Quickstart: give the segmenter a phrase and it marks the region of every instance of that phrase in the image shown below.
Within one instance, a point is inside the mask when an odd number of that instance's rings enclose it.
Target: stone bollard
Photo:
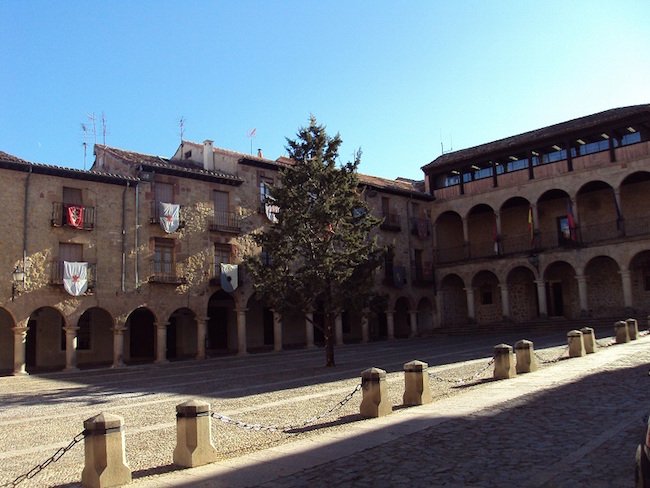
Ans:
[[[516,374],[532,372],[538,370],[538,361],[534,354],[533,342],[528,340],[521,340],[516,342],[514,347],[516,354]]]
[[[494,347],[494,373],[493,375],[494,379],[508,379],[517,376],[513,355],[513,348],[506,344],[500,344]]]
[[[429,378],[427,372],[428,364],[425,362],[414,360],[404,364],[404,370],[405,390],[403,396],[403,405],[420,405],[432,402],[432,398],[429,383]]]
[[[84,427],[86,434],[84,441],[85,463],[82,473],[82,487],[102,488],[118,486],[130,483],[132,479],[130,468],[126,464],[124,435],[123,434],[123,418],[116,415],[105,413],[100,414],[84,421]]]
[[[583,341],[586,354],[590,354],[595,353],[595,346],[596,342],[595,338],[594,329],[589,327],[584,327],[579,330],[583,336]]]
[[[627,324],[625,321],[617,321],[614,325],[615,330],[616,342],[618,344],[626,343],[630,341],[630,339]]]
[[[207,464],[217,460],[217,452],[211,440],[211,424],[210,407],[208,403],[195,400],[191,400],[176,406],[177,428],[177,442],[173,454],[173,464],[184,467],[193,467]]]
[[[367,418],[384,416],[392,413],[392,406],[389,402],[388,396],[386,390],[386,371],[374,367],[365,370],[361,373],[362,377],[362,390],[363,398],[360,407],[360,415]]]
[[[637,340],[638,336],[638,323],[636,319],[632,318],[628,318],[626,321],[627,326],[628,330],[629,339],[632,341]]]
[[[569,349],[569,357],[581,357],[586,355],[582,331],[577,330],[572,330],[567,333],[567,337]]]

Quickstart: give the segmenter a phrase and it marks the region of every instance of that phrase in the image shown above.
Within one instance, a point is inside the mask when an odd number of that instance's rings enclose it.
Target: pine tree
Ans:
[[[325,339],[326,366],[334,366],[334,325],[337,314],[345,310],[362,310],[368,307],[373,294],[374,271],[380,264],[380,251],[370,233],[381,221],[372,216],[361,194],[356,171],[360,161],[360,151],[356,152],[353,162],[337,166],[338,150],[342,141],[339,135],[329,138],[324,127],[312,115],[309,126],[300,129],[295,140],[287,139],[287,150],[294,163],[292,167],[282,171],[277,185],[269,191],[273,205],[277,206],[276,222],[254,237],[256,244],[262,248],[262,254],[247,257],[245,261],[256,291],[269,306],[281,315],[296,312],[304,314],[322,307],[324,318],[323,334]]]

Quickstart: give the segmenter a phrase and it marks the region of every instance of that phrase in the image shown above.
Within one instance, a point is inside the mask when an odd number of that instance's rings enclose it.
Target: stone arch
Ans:
[[[25,349],[25,363],[27,372],[38,371],[59,370],[65,368],[65,333],[64,328],[66,324],[65,318],[60,311],[52,307],[45,306],[37,309],[30,315],[27,324],[27,331]]]
[[[467,323],[468,319],[467,300],[464,283],[461,277],[456,274],[448,274],[441,280],[439,292],[441,307],[441,323],[443,327],[455,326]]]
[[[128,344],[124,353],[125,361],[129,364],[133,364],[151,362],[155,360],[156,347],[157,343],[157,333],[156,329],[157,321],[155,314],[147,307],[139,307],[132,311],[126,319],[125,343]]]
[[[88,366],[92,365],[111,364],[113,353],[113,334],[114,320],[110,313],[104,309],[99,307],[91,307],[81,314],[77,323],[78,329],[76,333],[77,339],[76,343],[77,357],[77,364],[80,366],[84,365]]]
[[[422,297],[417,304],[417,331],[418,335],[428,335],[435,329],[438,324],[435,323],[434,314],[434,308],[431,301],[428,297]]]
[[[619,265],[614,259],[608,256],[598,256],[593,258],[586,264],[584,273],[587,287],[588,310],[591,317],[623,317],[625,313],[624,299]]]
[[[410,325],[410,314],[409,314],[411,306],[408,297],[401,296],[396,300],[394,310],[394,334],[395,338],[408,338],[411,332]]]
[[[498,253],[496,246],[496,217],[494,209],[485,203],[476,205],[469,210],[467,217],[467,237],[469,244],[469,254],[471,258],[492,256]]]
[[[207,326],[207,349],[214,353],[229,353],[237,350],[237,342],[236,315],[235,310],[236,306],[234,298],[223,290],[219,290],[212,294],[208,302],[208,306],[207,315],[208,319]]]
[[[543,248],[556,248],[559,246],[569,245],[577,240],[577,236],[574,229],[570,229],[568,215],[570,196],[566,191],[559,189],[552,189],[543,193],[537,201],[538,227],[540,234],[540,238],[539,245]]]
[[[621,223],[619,219],[619,212],[613,187],[604,181],[594,180],[586,183],[578,190],[576,198],[580,216],[580,237],[583,242],[591,243],[618,237],[621,233]]]
[[[465,240],[463,228],[463,222],[461,216],[457,213],[453,211],[446,211],[439,215],[435,222],[435,226],[437,261],[440,263],[453,262],[464,258],[464,244]]]
[[[501,294],[499,284],[499,280],[493,272],[486,270],[481,270],[473,277],[471,286],[474,290],[474,298],[475,316],[477,323],[482,324],[499,322],[503,319]]]
[[[639,171],[630,174],[621,182],[620,189],[620,200],[621,206],[620,211],[624,219],[623,228],[626,236],[631,236],[646,235],[650,233],[650,229],[648,223],[650,220],[650,172],[643,171]]]
[[[533,241],[529,224],[529,214],[531,203],[526,199],[520,196],[516,196],[506,200],[502,205],[500,209],[500,245],[502,254],[510,254],[530,251],[533,245]]]
[[[645,250],[634,255],[630,262],[629,268],[632,292],[632,306],[640,316],[646,316],[650,314],[650,250]]]
[[[170,315],[168,324],[166,328],[166,351],[165,355],[166,359],[171,360],[197,357],[198,349],[198,328],[195,312],[185,306],[176,310]]]
[[[515,322],[522,323],[536,319],[539,315],[539,309],[537,295],[537,288],[533,271],[529,268],[524,266],[518,266],[509,271],[506,281],[507,282],[510,311],[509,318]]]
[[[13,317],[10,312],[2,307],[0,307],[0,372],[10,372],[13,370],[14,354],[14,333],[12,329],[15,327],[15,322]]]
[[[556,261],[549,264],[544,271],[545,289],[548,314],[551,317],[564,317],[568,319],[579,319],[580,311],[579,297],[575,269],[570,264],[564,261]]]

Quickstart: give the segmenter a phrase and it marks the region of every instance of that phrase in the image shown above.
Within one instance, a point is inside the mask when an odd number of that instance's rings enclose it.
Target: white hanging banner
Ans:
[[[230,264],[220,263],[220,268],[221,272],[220,281],[222,289],[227,292],[233,292],[238,286],[238,265]]]
[[[180,221],[179,219],[180,209],[180,205],[176,204],[166,203],[160,202],[160,223],[163,230],[167,233],[173,233],[178,229]]]
[[[72,296],[79,296],[86,292],[88,286],[87,275],[88,263],[84,262],[70,262],[64,261],[64,271],[63,282],[65,290]]]
[[[272,203],[265,203],[265,213],[269,221],[273,223],[277,223],[278,221],[277,215],[276,215],[279,211],[279,206],[276,205]]]

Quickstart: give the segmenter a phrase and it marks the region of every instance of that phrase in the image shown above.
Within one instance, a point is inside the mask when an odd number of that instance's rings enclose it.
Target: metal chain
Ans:
[[[274,425],[253,424],[233,419],[227,416],[214,412],[210,413],[212,417],[225,423],[231,424],[244,429],[250,430],[276,432],[282,432],[286,433],[292,430],[302,428],[319,420],[329,415],[342,407],[349,402],[356,393],[361,390],[361,384],[358,384],[353,391],[344,397],[344,398],[331,408],[322,414],[315,416],[296,424],[291,424],[282,426]]]
[[[540,355],[535,351],[534,353],[536,358],[543,364],[548,364],[557,362],[561,360],[569,350],[569,346],[567,345],[558,356],[552,359],[548,359],[543,357]]]
[[[450,379],[439,376],[434,373],[430,371],[428,373],[430,377],[440,382],[445,382],[459,384],[465,383],[474,380],[484,373],[485,371],[493,365],[495,361],[495,357],[492,357],[487,364],[482,368],[472,375],[468,377],[459,379]]]
[[[41,463],[37,465],[27,472],[19,476],[10,482],[0,485],[0,488],[16,487],[25,480],[30,479],[34,477],[51,464],[56,462],[66,453],[70,450],[78,443],[85,438],[86,434],[85,430],[75,436],[71,442],[67,446],[60,448],[51,456]]]

